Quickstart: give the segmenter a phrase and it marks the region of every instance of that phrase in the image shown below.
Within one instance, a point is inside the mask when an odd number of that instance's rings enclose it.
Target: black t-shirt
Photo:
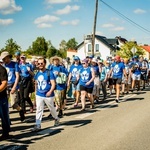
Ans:
[[[6,69],[1,65],[0,66],[0,86],[2,83],[2,81],[7,81],[8,79],[8,77]],[[0,99],[4,97],[7,97],[7,94],[6,89],[1,92],[0,93]]]

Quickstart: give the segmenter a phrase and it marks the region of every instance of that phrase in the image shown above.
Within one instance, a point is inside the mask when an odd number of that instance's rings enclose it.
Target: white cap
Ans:
[[[93,62],[97,63],[97,59],[95,58],[93,58],[92,61]]]

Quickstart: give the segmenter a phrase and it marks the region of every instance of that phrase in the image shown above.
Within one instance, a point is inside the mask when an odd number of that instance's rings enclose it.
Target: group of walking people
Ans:
[[[92,56],[87,56],[84,60],[80,60],[79,56],[74,56],[72,65],[65,67],[65,63],[61,57],[55,56],[50,58],[48,63],[44,57],[39,57],[38,59],[34,59],[31,63],[27,62],[26,56],[17,51],[12,57],[7,51],[1,52],[0,69],[0,116],[2,124],[2,135],[0,141],[9,138],[10,126],[8,99],[10,102],[12,108],[17,110],[19,114],[21,122],[25,120],[26,108],[26,101],[29,105],[31,114],[33,111],[35,105],[36,109],[36,120],[34,128],[30,131],[38,132],[41,128],[41,124],[45,103],[50,110],[50,114],[54,119],[54,124],[55,126],[59,125],[60,118],[63,117],[63,111],[67,102],[67,97],[70,97],[74,99],[74,103],[73,107],[78,107],[81,100],[81,112],[86,111],[86,99],[90,100],[90,108],[93,109],[95,108],[94,104],[100,101],[99,97],[101,94],[103,98],[100,100],[105,101],[109,95],[110,96],[114,93],[116,93],[116,98],[114,99],[118,104],[120,101],[120,94],[124,95],[134,91],[136,87],[140,90],[142,82],[142,90],[145,90],[145,85],[149,83],[149,75],[150,66],[148,61],[141,56],[135,56],[130,59],[124,58],[124,59],[119,56],[109,57],[104,61],[99,57],[95,58]],[[34,97],[35,101],[31,100],[31,97]],[[16,61],[11,59],[15,57]]]

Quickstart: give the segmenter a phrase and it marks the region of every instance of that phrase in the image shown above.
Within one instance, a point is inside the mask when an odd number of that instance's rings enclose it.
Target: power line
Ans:
[[[146,32],[146,33],[150,33],[150,31],[147,29],[138,24],[124,15],[109,5],[102,0],[99,0],[113,11],[123,18],[127,21],[133,25]]]

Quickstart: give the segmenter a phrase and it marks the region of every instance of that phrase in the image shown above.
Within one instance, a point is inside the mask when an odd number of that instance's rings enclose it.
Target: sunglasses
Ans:
[[[84,65],[87,63],[82,63]]]
[[[45,63],[38,63],[38,65],[43,65]]]

